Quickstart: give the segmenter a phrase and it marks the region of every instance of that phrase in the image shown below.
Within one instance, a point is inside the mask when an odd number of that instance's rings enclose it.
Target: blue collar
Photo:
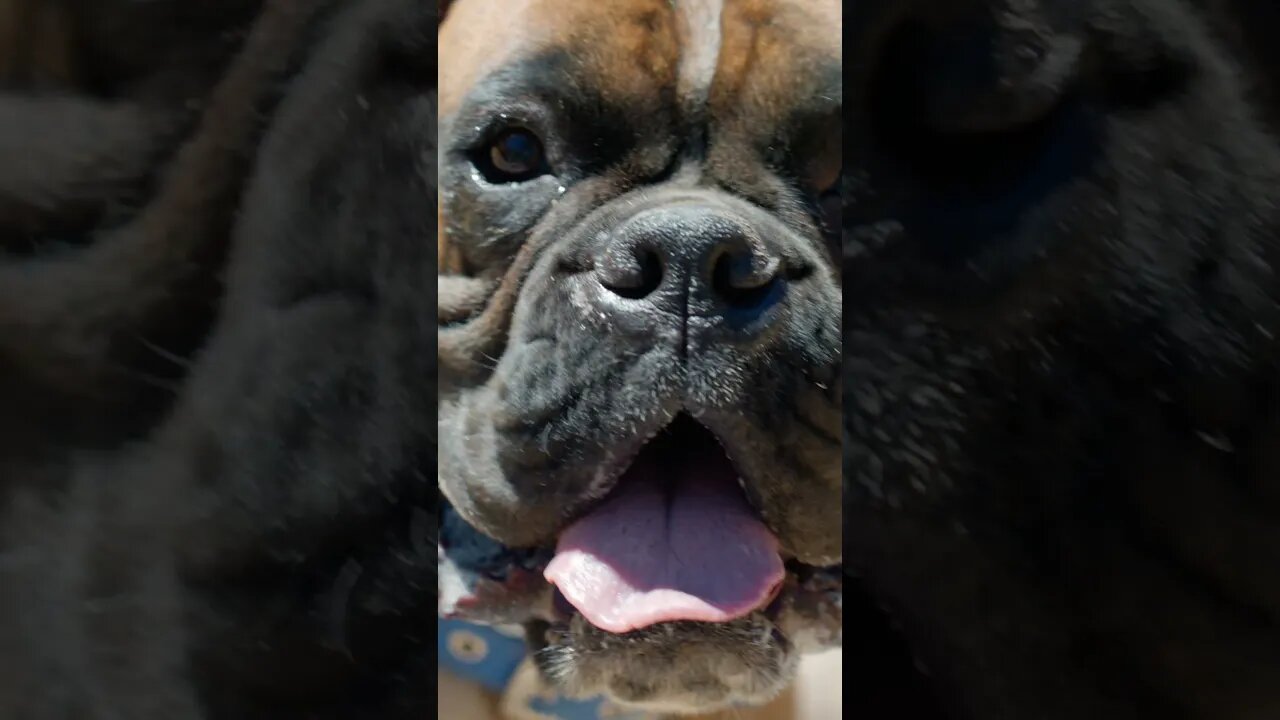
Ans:
[[[527,649],[522,634],[489,626],[442,618],[438,620],[438,661],[440,667],[462,678],[476,683],[494,692],[505,693],[527,656]],[[646,714],[623,711],[600,698],[585,700],[573,699],[551,692],[540,692],[518,700],[529,710],[559,720],[645,720]]]

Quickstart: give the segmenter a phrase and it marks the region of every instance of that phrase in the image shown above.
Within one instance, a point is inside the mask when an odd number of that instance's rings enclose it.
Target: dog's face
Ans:
[[[845,559],[862,583],[901,622],[916,654],[955,705],[980,717],[1220,716],[1228,706],[1261,706],[1275,674],[1232,658],[1272,652],[1233,631],[1232,602],[1277,611],[1276,586],[1255,584],[1275,546],[1260,530],[1275,514],[1224,488],[1236,482],[1264,484],[1270,461],[1240,448],[1269,441],[1266,401],[1248,396],[1265,386],[1275,326],[1271,200],[1275,150],[1249,117],[1237,77],[1185,3],[1153,0],[930,1],[850,3],[844,21],[847,30],[844,225]],[[1210,678],[1231,666],[1231,681]]]
[[[464,521],[507,546],[555,548],[547,576],[559,588],[559,612],[531,632],[544,670],[576,691],[608,693],[621,701],[665,709],[702,709],[769,698],[788,681],[805,628],[797,610],[813,570],[840,562],[840,285],[837,265],[841,95],[840,10],[837,2],[634,2],[463,2],[450,9],[441,33],[441,270],[496,284],[486,310],[442,330],[440,383],[438,472],[441,491]],[[484,353],[465,351],[478,338],[491,343]]]

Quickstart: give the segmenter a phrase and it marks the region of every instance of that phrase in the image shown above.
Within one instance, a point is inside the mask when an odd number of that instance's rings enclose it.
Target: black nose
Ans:
[[[611,294],[632,300],[644,300],[649,308],[676,313],[714,313],[718,311],[759,309],[778,296],[780,260],[747,224],[715,208],[690,204],[657,208],[638,213],[615,230],[597,254],[596,267],[598,282]]]

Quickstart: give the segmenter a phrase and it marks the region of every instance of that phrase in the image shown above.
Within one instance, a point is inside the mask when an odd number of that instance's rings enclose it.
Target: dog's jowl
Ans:
[[[439,485],[457,529],[477,531],[510,552],[484,555],[490,565],[521,565],[519,588],[485,587],[485,599],[442,597],[459,612],[490,613],[504,593],[519,592],[526,604],[502,604],[505,619],[522,619],[546,680],[574,694],[603,694],[626,705],[684,713],[767,701],[791,682],[800,653],[840,643],[840,282],[837,251],[841,156],[841,9],[837,2],[476,2],[454,3],[440,31],[440,180]],[[468,571],[461,538],[443,534],[442,589]]]

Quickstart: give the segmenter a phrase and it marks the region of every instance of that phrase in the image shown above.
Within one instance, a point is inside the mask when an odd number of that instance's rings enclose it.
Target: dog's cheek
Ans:
[[[559,272],[552,248],[527,281],[513,318],[511,339],[490,384],[500,402],[500,422],[507,427],[535,428],[543,435],[539,440],[587,463],[603,460],[600,449],[633,439],[636,428],[651,424],[675,395],[680,373],[671,372],[667,360],[672,354],[657,348],[638,349],[611,327],[602,313],[594,313],[577,295],[578,286],[587,280]]]
[[[842,405],[839,315],[830,311],[832,304],[805,302],[795,304],[775,350],[746,357],[730,352],[720,353],[703,374],[691,367],[689,384],[695,395],[707,403],[698,417],[735,448],[731,458],[742,473],[746,491],[777,534],[786,552],[807,563],[823,565],[838,562],[841,552],[839,541],[839,465]]]
[[[476,170],[467,159],[447,156],[441,175],[442,198],[444,212],[443,233],[458,269],[470,272],[491,272],[506,265],[562,190],[555,178],[548,176],[510,186],[488,184],[478,178]]]
[[[607,333],[576,311],[568,286],[550,270],[545,261],[533,272],[522,290],[512,321],[510,339],[490,384],[498,400],[495,420],[506,429],[522,428],[544,433],[543,443],[566,442],[591,432],[589,425],[595,423],[593,415],[607,405],[608,389],[597,384],[606,373],[612,351]]]

